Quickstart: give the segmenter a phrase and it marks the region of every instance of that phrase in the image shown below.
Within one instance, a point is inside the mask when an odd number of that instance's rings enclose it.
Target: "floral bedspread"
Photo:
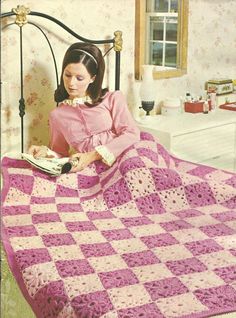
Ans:
[[[180,160],[172,156],[149,134],[142,132],[142,140],[134,146],[125,151],[111,168],[107,168],[102,162],[96,162],[79,173],[66,174],[59,177],[51,177],[29,166],[28,162],[3,157],[2,165],[4,181],[2,211],[2,238],[10,267],[25,297],[39,318],[59,317],[104,318],[197,318],[208,317],[215,314],[236,311],[236,174]]]

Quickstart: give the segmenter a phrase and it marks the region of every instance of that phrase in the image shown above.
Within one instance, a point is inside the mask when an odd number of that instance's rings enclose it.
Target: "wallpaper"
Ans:
[[[156,112],[161,101],[167,97],[176,97],[183,96],[188,91],[198,95],[203,92],[205,82],[209,79],[217,77],[223,77],[236,78],[235,70],[236,60],[236,22],[235,18],[236,6],[236,0],[189,0],[190,9],[189,16],[188,57],[188,69],[187,74],[179,78],[156,80]],[[27,6],[33,11],[38,11],[53,16],[84,37],[90,39],[99,39],[112,38],[115,30],[123,31],[123,50],[121,56],[121,89],[126,96],[129,108],[133,114],[137,114],[140,103],[138,92],[138,83],[134,80],[135,0],[67,0],[56,0],[26,1],[6,0],[1,2],[1,12],[8,12],[19,4]],[[32,25],[28,24],[23,27],[24,36],[23,45],[24,56],[23,67],[24,96],[25,102],[24,131],[25,140],[24,151],[31,144],[48,144],[48,113],[56,106],[53,97],[56,84],[55,70],[49,47],[42,32]],[[21,96],[20,88],[19,55],[19,27],[14,24],[2,30],[1,42],[2,58],[1,77],[2,85],[1,130],[2,140],[1,153],[20,151],[20,133],[19,100]],[[39,23],[45,33],[50,39],[55,53],[59,75],[63,56],[67,47],[78,40],[74,37],[69,35],[59,27],[42,18],[29,16],[30,21]],[[114,50],[106,58],[106,73],[104,85],[114,90]],[[3,26],[14,21],[11,17],[3,21]],[[101,46],[103,51],[108,48]]]

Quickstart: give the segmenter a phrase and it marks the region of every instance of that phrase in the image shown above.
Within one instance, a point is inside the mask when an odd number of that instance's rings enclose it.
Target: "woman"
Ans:
[[[75,43],[68,48],[63,61],[60,84],[55,93],[55,101],[59,103],[58,107],[51,112],[49,117],[50,135],[50,143],[49,147],[32,145],[28,152],[36,157],[65,157],[69,156],[69,151],[71,147],[77,152],[70,157],[79,159],[73,161],[73,172],[82,170],[91,163],[97,160],[101,160],[110,166],[123,151],[136,142],[140,140],[140,131],[136,126],[128,109],[127,104],[123,95],[120,91],[110,92],[106,89],[102,89],[102,85],[105,67],[105,63],[100,49],[95,45],[88,43]]]

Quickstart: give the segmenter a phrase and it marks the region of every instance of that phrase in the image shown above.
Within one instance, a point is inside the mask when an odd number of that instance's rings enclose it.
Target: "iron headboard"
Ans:
[[[57,19],[53,17],[43,13],[34,11],[30,11],[30,9],[22,5],[18,5],[17,8],[13,8],[10,12],[0,14],[1,20],[8,17],[15,16],[15,22],[10,23],[3,26],[2,30],[11,25],[15,24],[19,26],[20,46],[20,89],[19,110],[19,114],[21,122],[21,152],[24,152],[24,120],[23,120],[25,113],[24,85],[23,78],[24,71],[23,68],[23,26],[26,24],[30,24],[37,28],[41,32],[45,38],[49,46],[52,56],[55,69],[57,87],[59,84],[58,71],[55,57],[53,49],[48,37],[41,27],[34,23],[35,22],[28,21],[28,16],[36,16],[44,18],[50,20],[58,25],[70,34],[82,42],[87,42],[95,44],[112,44],[112,47],[108,49],[104,56],[113,48],[115,52],[115,90],[119,90],[120,86],[120,55],[122,48],[122,31],[114,31],[114,38],[107,39],[103,40],[93,40],[82,37],[67,26]]]

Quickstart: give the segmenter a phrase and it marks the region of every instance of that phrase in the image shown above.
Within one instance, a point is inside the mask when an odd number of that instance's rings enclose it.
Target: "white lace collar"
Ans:
[[[60,104],[66,104],[70,106],[75,107],[82,104],[89,103],[91,104],[92,102],[91,98],[89,96],[85,96],[83,97],[71,99],[67,99],[63,100]]]

